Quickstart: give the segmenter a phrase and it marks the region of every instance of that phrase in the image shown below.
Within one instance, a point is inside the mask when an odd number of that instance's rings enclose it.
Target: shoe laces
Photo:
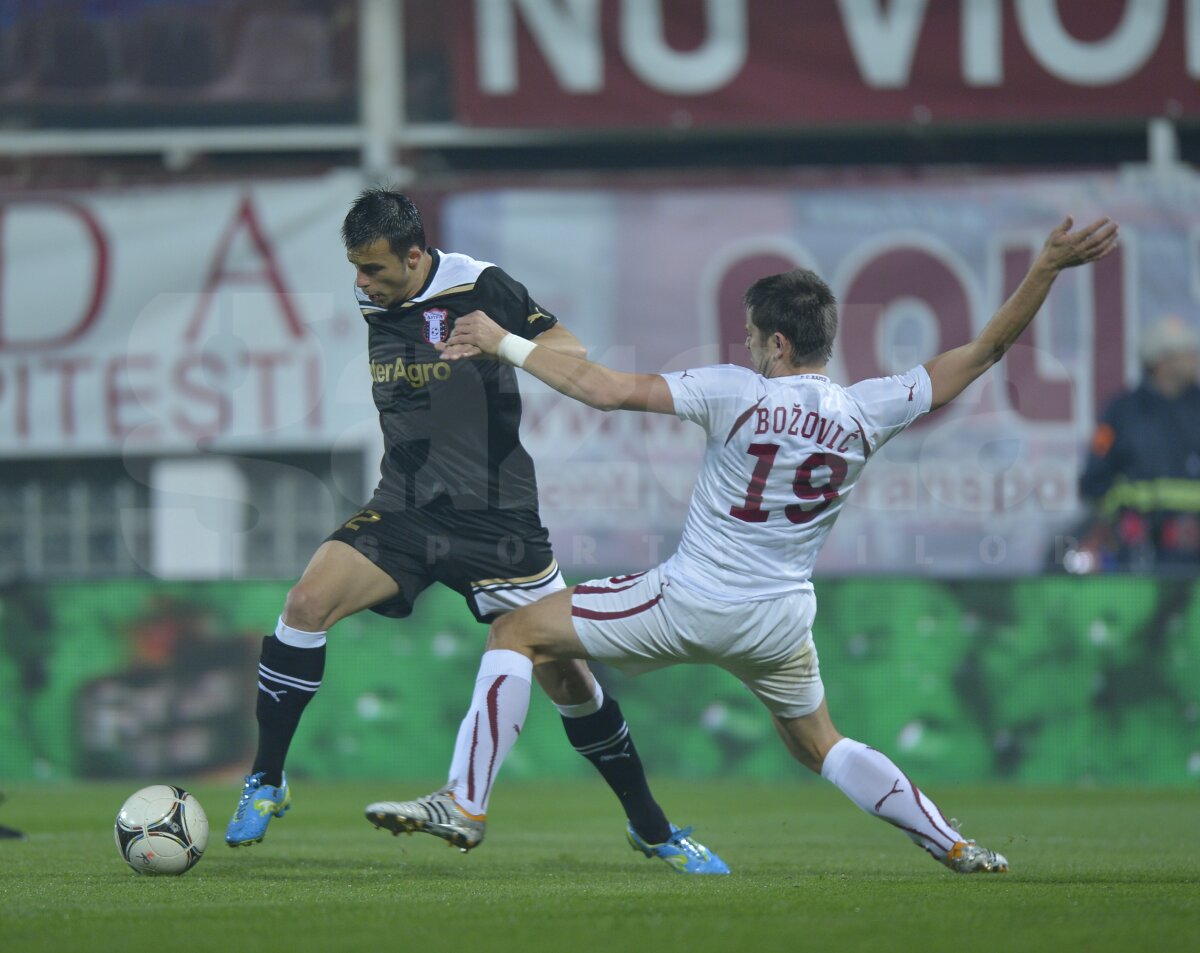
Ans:
[[[951,828],[955,833],[960,841],[969,846],[976,846],[976,841],[972,839],[966,838],[963,834],[961,827],[961,821],[957,818],[950,818],[949,823]]]
[[[258,772],[244,777],[244,784],[235,813],[235,818],[241,820],[254,795],[262,785],[266,772]]]
[[[690,838],[695,826],[689,826],[673,831],[666,842],[700,859],[705,859],[706,852],[703,848]]]

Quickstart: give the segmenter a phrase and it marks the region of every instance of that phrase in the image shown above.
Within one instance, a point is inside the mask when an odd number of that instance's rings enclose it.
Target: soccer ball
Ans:
[[[176,786],[160,784],[142,788],[130,796],[121,807],[114,826],[115,841],[122,859],[137,872],[148,875],[182,875],[198,862],[208,843],[209,825],[205,812],[194,795]]]

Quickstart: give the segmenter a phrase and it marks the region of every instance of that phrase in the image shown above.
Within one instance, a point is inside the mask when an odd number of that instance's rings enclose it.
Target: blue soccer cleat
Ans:
[[[649,857],[657,857],[681,874],[729,874],[730,870],[727,864],[719,857],[690,836],[693,830],[690,826],[682,829],[670,824],[671,834],[665,843],[655,845],[647,844],[633,829],[631,825],[627,825],[627,838],[632,848]]]
[[[227,828],[225,839],[229,847],[248,846],[262,841],[271,818],[284,816],[290,806],[290,790],[284,773],[281,785],[277,787],[263,784],[264,772],[259,772],[245,777],[244,784],[237,806]]]

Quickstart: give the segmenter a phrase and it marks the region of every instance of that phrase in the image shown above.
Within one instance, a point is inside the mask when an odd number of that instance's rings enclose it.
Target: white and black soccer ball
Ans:
[[[142,788],[130,796],[121,807],[114,826],[116,844],[121,857],[137,872],[148,875],[181,875],[198,862],[208,843],[209,826],[206,814],[195,796],[181,788],[171,785],[159,784]]]

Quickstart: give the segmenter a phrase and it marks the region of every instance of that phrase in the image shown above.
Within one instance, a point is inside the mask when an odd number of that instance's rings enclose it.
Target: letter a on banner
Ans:
[[[225,284],[265,283],[272,288],[287,330],[295,339],[304,339],[305,330],[282,278],[282,273],[272,248],[259,222],[250,196],[246,195],[220,241],[196,310],[186,332],[185,341],[195,343],[217,291]],[[235,238],[244,230],[259,259],[257,267],[237,267],[228,260]]]

